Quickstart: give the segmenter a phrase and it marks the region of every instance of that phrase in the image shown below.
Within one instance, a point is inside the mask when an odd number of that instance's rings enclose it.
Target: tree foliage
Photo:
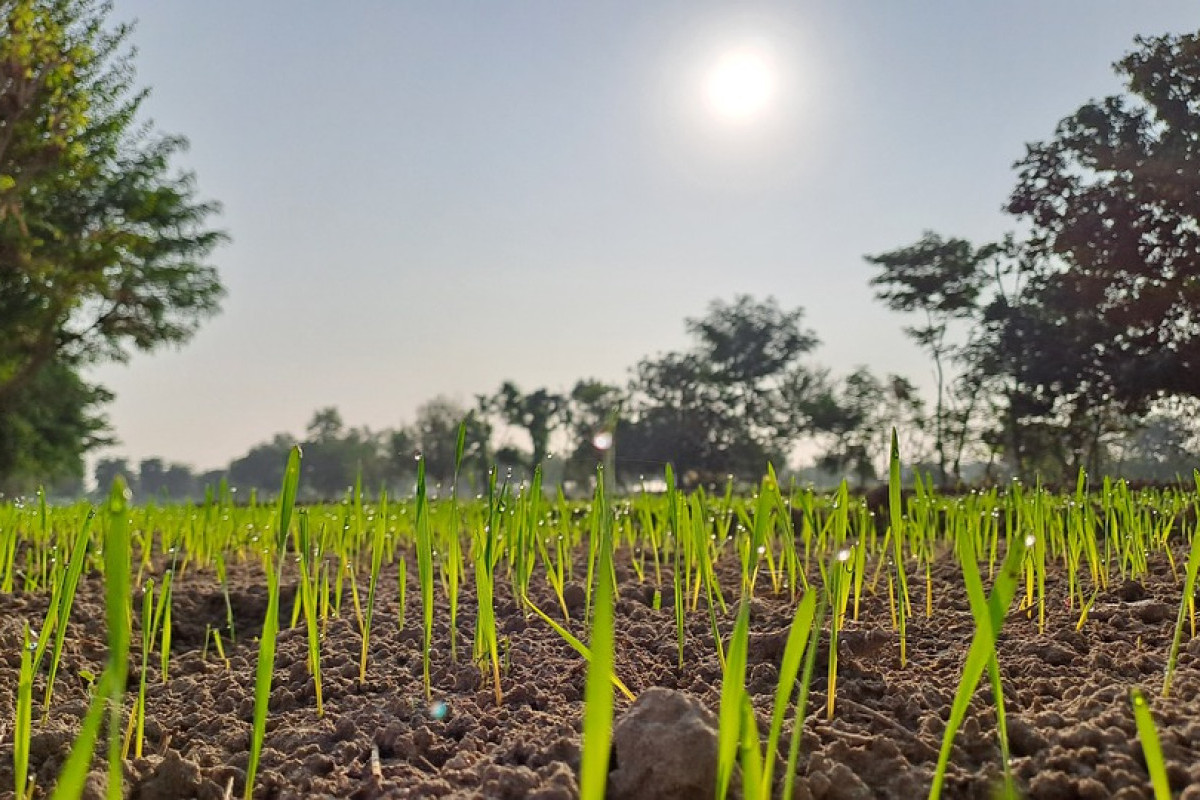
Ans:
[[[217,311],[223,291],[214,269],[204,261],[224,236],[207,225],[217,206],[197,200],[193,177],[172,171],[171,159],[187,145],[181,137],[156,135],[136,118],[146,92],[134,89],[132,61],[125,47],[130,28],[106,25],[107,4],[76,0],[0,0],[0,415],[30,416],[46,380],[73,382],[75,391],[55,405],[60,416],[36,427],[42,446],[0,455],[0,481],[10,482],[81,470],[80,455],[96,443],[97,409],[109,396],[81,379],[79,369],[95,362],[126,359],[134,352],[187,341],[204,319]]]
[[[1159,395],[1200,396],[1200,36],[1192,34],[1135,39],[1136,49],[1115,65],[1127,88],[1126,94],[1087,103],[1059,123],[1052,139],[1030,145],[1018,167],[1018,181],[1006,208],[1030,226],[1027,248],[1039,260],[1037,299],[1049,324],[1061,330],[1070,325],[1072,344],[1081,368],[1081,387],[1096,405],[1114,401],[1123,411],[1140,413]]]
[[[714,301],[705,316],[685,322],[696,344],[690,351],[668,353],[638,363],[631,383],[629,409],[617,432],[618,464],[628,474],[659,470],[667,461],[674,464],[678,473],[699,481],[723,480],[728,473],[746,477],[759,476],[768,462],[785,463],[792,444],[809,423],[807,403],[815,393],[817,375],[801,361],[819,342],[814,334],[801,326],[803,310],[783,310],[773,297],[761,302],[743,294],[730,302]]]

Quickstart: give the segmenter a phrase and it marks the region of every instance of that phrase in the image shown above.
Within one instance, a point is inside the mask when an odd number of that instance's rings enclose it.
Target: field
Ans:
[[[1179,489],[1134,491],[1119,481],[1057,494],[1019,485],[945,498],[921,483],[875,507],[843,490],[826,495],[779,485],[770,474],[754,492],[638,493],[581,503],[497,477],[474,498],[433,497],[421,480],[414,498],[368,497],[357,488],[340,504],[294,507],[295,458],[278,502],[235,505],[225,492],[192,507],[128,506],[120,485],[93,516],[86,505],[49,507],[39,500],[0,507],[0,720],[0,791],[23,796],[102,796],[109,785],[131,798],[313,797],[686,798],[709,796],[823,798],[993,797],[1080,798],[1200,797],[1200,639],[1195,636],[1197,494]]]

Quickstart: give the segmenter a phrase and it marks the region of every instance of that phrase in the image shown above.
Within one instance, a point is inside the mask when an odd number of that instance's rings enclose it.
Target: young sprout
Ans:
[[[615,660],[614,586],[612,563],[611,514],[604,489],[604,471],[599,467],[593,507],[599,510],[598,570],[594,613],[591,630],[591,651],[584,692],[583,744],[579,780],[581,800],[603,800],[606,790],[612,733],[613,699],[612,678]]]

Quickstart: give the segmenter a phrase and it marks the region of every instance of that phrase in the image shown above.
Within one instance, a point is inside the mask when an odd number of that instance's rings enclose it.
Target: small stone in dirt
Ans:
[[[873,793],[856,773],[843,762],[831,761],[818,754],[809,760],[807,775],[807,783],[813,797],[817,800],[871,800]]]
[[[1123,601],[1131,602],[1140,600],[1145,597],[1145,589],[1141,584],[1133,580],[1127,579],[1120,586],[1115,589],[1115,594]]]
[[[1104,800],[1108,797],[1109,792],[1105,785],[1093,777],[1088,776],[1081,779],[1077,782],[1075,791],[1077,796],[1080,800]]]
[[[695,700],[681,693],[658,686],[645,690],[616,723],[612,734],[616,768],[609,775],[609,797],[615,800],[700,800],[715,796],[717,750],[717,720],[715,714]]]
[[[1147,599],[1129,604],[1128,609],[1141,621],[1148,624],[1156,624],[1173,617],[1173,612],[1167,604],[1153,599]]]
[[[1073,800],[1076,796],[1075,788],[1067,775],[1058,771],[1043,770],[1033,777],[1029,785],[1029,797],[1033,800]]]
[[[1032,756],[1044,748],[1048,742],[1044,736],[1026,719],[1020,716],[1013,716],[1007,720],[1007,733],[1012,755],[1017,757]]]
[[[1058,644],[1053,643],[1045,646],[1040,650],[1039,654],[1043,661],[1052,666],[1066,666],[1071,664],[1077,658],[1077,654],[1071,650]]]
[[[104,800],[107,796],[107,775],[105,771],[98,770],[87,773],[81,795],[81,800]]]
[[[182,758],[178,751],[170,750],[149,776],[137,789],[133,796],[137,800],[170,800],[174,798],[186,798],[198,796],[202,783],[200,767],[193,762]]]
[[[583,587],[579,583],[573,582],[569,582],[564,586],[562,599],[569,611],[574,613],[583,611],[587,601],[586,593]]]

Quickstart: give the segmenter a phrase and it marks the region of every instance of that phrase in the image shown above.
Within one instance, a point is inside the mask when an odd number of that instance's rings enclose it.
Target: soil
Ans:
[[[467,585],[459,610],[458,662],[451,661],[447,606],[439,599],[432,657],[432,703],[423,692],[419,593],[409,585],[406,624],[400,627],[394,579],[380,586],[366,682],[358,682],[360,638],[348,591],[339,618],[330,618],[321,648],[325,714],[318,719],[303,624],[289,628],[295,583],[285,579],[273,693],[255,797],[532,798],[555,800],[577,797],[585,661],[544,622],[523,612],[499,580],[496,610],[504,651],[502,704],[497,708],[490,676],[470,661],[474,614],[473,590]],[[1172,789],[1180,798],[1200,799],[1200,638],[1185,639],[1169,699],[1159,697],[1181,591],[1164,557],[1141,582],[1115,580],[1098,596],[1082,631],[1075,630],[1079,611],[1066,609],[1065,576],[1049,575],[1046,629],[1014,606],[998,643],[1014,772],[1019,787],[1029,798],[1151,798],[1152,794],[1127,692],[1140,685],[1151,699]],[[973,629],[960,574],[949,557],[933,572],[933,614],[924,614],[924,581],[912,584],[919,607],[908,625],[907,665],[901,668],[886,592],[864,597],[858,616],[841,638],[834,718],[825,716],[827,646],[819,649],[798,769],[796,798],[910,798],[926,796],[950,705]],[[213,575],[188,570],[175,582],[170,676],[163,682],[156,653],[150,658],[145,755],[125,762],[127,798],[222,798],[229,784],[240,798],[248,757],[258,634],[266,607],[265,583],[257,566],[230,567],[230,600],[238,639],[225,643],[228,666],[204,642],[206,630],[226,625],[225,598]],[[684,667],[679,670],[668,572],[658,610],[652,583],[639,581],[626,553],[618,553],[617,673],[635,694],[655,686],[675,690],[717,710],[721,675],[707,613],[689,614]],[[49,795],[88,703],[87,673],[100,674],[105,656],[102,582],[91,574],[81,582],[51,709],[38,719],[45,678],[37,678],[31,760],[39,798]],[[955,745],[943,797],[989,798],[1002,774],[993,707],[987,686],[978,690]],[[761,576],[752,610],[747,681],[764,735],[793,602]],[[40,627],[48,601],[43,595],[0,595],[0,787],[12,787],[11,724],[23,623]],[[566,587],[571,629],[580,637],[584,593],[578,583]],[[535,578],[531,598],[555,619],[563,616],[553,592]],[[733,561],[718,566],[729,598],[738,571]],[[101,797],[104,765],[97,759],[87,793]],[[130,667],[129,692],[137,692],[139,657]],[[618,720],[630,704],[618,693],[615,713]],[[733,609],[721,623],[723,637],[732,627]]]

